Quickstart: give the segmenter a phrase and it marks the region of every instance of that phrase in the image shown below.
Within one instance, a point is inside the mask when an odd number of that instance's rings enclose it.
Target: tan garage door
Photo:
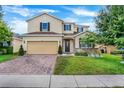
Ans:
[[[27,41],[27,45],[28,49],[27,47],[27,53],[30,54],[57,54],[58,48],[58,42],[46,41],[29,41],[28,43]]]

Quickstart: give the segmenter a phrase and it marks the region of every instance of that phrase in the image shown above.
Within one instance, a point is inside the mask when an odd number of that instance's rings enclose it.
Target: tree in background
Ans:
[[[2,19],[3,13],[2,8],[0,5],[0,22]]]
[[[2,6],[0,6],[0,41],[1,43],[5,41],[11,41],[12,39],[12,33],[10,28],[5,22],[3,19],[3,15]]]
[[[124,49],[124,37],[120,37],[122,38],[118,38],[115,40],[115,44],[117,45],[117,48],[122,49]]]
[[[123,37],[124,35],[124,6],[113,5],[111,6],[107,6],[99,11],[97,17],[95,19],[96,24],[96,28],[100,38],[99,41],[101,43],[107,45],[114,45],[118,46],[119,43],[116,42],[122,41],[120,39],[118,40],[116,39]]]

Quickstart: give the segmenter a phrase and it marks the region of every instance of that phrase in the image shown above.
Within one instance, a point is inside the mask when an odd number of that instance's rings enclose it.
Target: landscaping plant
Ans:
[[[21,44],[19,51],[19,56],[23,56],[25,53],[22,45]]]
[[[124,54],[122,54],[122,58],[124,61]]]
[[[88,56],[87,52],[83,51],[79,51],[81,52],[76,52],[75,55],[78,56]]]
[[[59,45],[58,52],[58,54],[62,54],[62,47],[63,46]]]
[[[124,54],[124,50],[116,50],[110,53],[113,54],[115,55],[118,54]]]

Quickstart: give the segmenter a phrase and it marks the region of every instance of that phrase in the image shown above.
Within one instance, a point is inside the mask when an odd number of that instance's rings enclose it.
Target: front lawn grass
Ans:
[[[0,63],[10,60],[11,60],[17,57],[17,55],[13,54],[8,54],[4,55],[0,55]]]
[[[121,56],[110,55],[108,54],[104,54],[102,58],[98,58],[84,57],[73,56],[69,57],[59,57],[57,58],[57,62],[55,67],[54,74],[61,75],[85,75],[83,74],[87,75],[91,75],[104,74],[124,74],[124,64],[121,64],[120,61],[122,60],[121,57]]]

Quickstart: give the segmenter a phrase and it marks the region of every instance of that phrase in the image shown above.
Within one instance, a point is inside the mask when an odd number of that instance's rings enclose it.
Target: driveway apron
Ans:
[[[27,55],[25,56],[16,58],[16,59],[2,63],[0,65],[0,74],[15,74],[22,75],[20,74],[25,75],[51,75],[53,72],[57,56],[58,55]]]

